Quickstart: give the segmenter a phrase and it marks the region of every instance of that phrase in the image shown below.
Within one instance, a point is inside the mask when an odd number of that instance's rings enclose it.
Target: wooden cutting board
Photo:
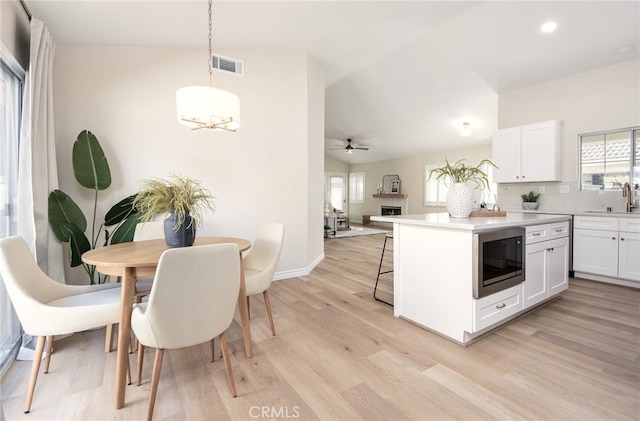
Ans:
[[[470,217],[502,217],[506,216],[506,211],[472,211],[470,215]]]

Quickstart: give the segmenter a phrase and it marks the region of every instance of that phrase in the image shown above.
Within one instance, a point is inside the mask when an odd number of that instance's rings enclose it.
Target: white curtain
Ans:
[[[58,188],[57,164],[56,159],[53,105],[53,69],[55,46],[47,28],[42,21],[32,17],[30,24],[30,59],[23,98],[23,108],[20,141],[18,188],[17,233],[23,237],[36,257],[39,266],[52,278],[65,284],[62,246],[49,227],[48,218],[48,196],[51,191]],[[34,338],[24,334],[22,344],[17,359],[32,359],[35,346]]]
[[[30,24],[31,35],[30,44],[30,62],[24,98],[20,144],[20,160],[18,186],[18,234],[23,236],[32,249],[40,267],[52,278],[64,283],[64,272],[62,246],[49,227],[48,218],[48,196],[51,191],[58,188],[57,164],[56,159],[53,105],[53,69],[55,46],[47,28],[42,21],[32,17]]]

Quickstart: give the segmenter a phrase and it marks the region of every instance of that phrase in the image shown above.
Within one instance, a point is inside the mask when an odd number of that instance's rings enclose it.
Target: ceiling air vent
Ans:
[[[239,76],[244,76],[244,62],[234,59],[217,55],[212,55],[212,68],[219,71],[227,73],[232,73]]]

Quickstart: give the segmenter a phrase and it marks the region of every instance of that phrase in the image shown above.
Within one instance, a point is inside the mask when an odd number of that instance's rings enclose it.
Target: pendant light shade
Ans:
[[[176,90],[176,96],[177,116],[179,123],[192,129],[198,129],[203,128],[232,131],[236,131],[240,125],[240,105],[239,98],[234,94],[228,91],[212,87],[202,86],[189,86]]]
[[[192,129],[205,129],[235,131],[240,127],[240,109],[239,98],[234,94],[225,90],[211,87],[212,77],[212,0],[208,0],[208,60],[209,86],[189,86],[176,90],[176,100],[177,118],[179,123]]]

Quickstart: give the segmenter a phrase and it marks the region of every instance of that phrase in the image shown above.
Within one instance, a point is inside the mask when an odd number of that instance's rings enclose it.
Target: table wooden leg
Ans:
[[[113,349],[114,326],[114,324],[106,325],[105,346],[105,353],[110,353]],[[110,280],[110,283],[120,283],[121,281],[119,276],[109,276]]]
[[[133,302],[133,298],[135,294],[135,279],[132,268],[126,268],[122,279],[121,308],[118,333],[117,361],[115,390],[116,409],[120,409],[124,406],[129,354],[128,355],[131,325],[131,317]]]
[[[244,271],[242,265],[242,253],[241,256],[240,262],[241,266],[240,271],[241,276],[240,283],[240,288],[238,300],[239,307],[240,311],[241,321],[243,332],[244,341],[245,349],[245,353],[248,358],[252,357],[251,337],[250,332],[250,325],[248,309],[246,295],[246,287],[245,282]]]

